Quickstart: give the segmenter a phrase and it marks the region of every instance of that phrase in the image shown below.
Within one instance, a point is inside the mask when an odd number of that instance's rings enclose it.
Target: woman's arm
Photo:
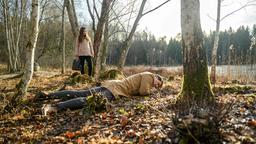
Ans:
[[[89,45],[92,56],[93,58],[94,56],[94,52],[93,45],[91,41],[89,41]]]

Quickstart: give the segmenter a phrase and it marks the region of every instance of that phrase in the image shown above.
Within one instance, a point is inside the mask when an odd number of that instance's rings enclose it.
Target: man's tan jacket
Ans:
[[[150,94],[151,89],[153,88],[154,74],[149,72],[142,72],[144,73],[139,73],[128,77],[122,80],[110,80],[106,81],[101,85],[104,87],[110,90],[112,93],[116,98],[119,96],[125,96],[129,97],[132,96],[136,96],[140,95],[141,96]]]

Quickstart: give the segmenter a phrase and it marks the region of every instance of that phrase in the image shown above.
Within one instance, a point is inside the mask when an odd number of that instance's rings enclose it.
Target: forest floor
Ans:
[[[91,87],[92,83],[77,83],[63,87],[65,83],[72,74],[72,70],[63,75],[57,72],[47,74],[38,72],[34,75],[25,98],[27,104],[20,110],[1,115],[0,120],[0,143],[14,142],[21,143],[114,143],[178,143],[179,139],[174,137],[176,128],[172,120],[175,113],[176,109],[170,105],[177,96],[181,88],[182,79],[180,70],[170,71],[159,68],[133,67],[124,69],[126,76],[146,70],[157,73],[169,78],[168,82],[165,82],[164,86],[160,91],[146,97],[133,97],[132,99],[122,98],[112,104],[112,108],[107,111],[90,115],[83,114],[83,110],[67,111],[61,112],[48,116],[42,115],[41,108],[44,103],[50,103],[50,101],[40,101],[33,99],[39,91],[50,92],[62,89],[74,90]],[[235,101],[234,105],[221,122],[219,129],[221,141],[224,143],[256,143],[256,81],[241,81],[235,80],[231,81],[221,78],[215,86],[215,95],[217,101]],[[0,111],[15,92],[15,86],[21,78],[10,78],[8,79],[0,79]],[[2,70],[0,66],[0,73],[3,74]]]

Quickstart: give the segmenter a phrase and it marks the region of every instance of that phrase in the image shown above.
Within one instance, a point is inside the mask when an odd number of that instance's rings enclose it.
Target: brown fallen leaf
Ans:
[[[243,112],[241,113],[245,112],[245,108],[241,107],[243,108],[240,108],[240,112]]]
[[[123,115],[122,117],[121,115],[120,122],[120,123],[123,128],[126,124],[127,126],[128,121],[128,117]]]
[[[105,112],[101,114],[101,118],[104,119],[108,118],[107,117],[107,113]]]
[[[76,130],[75,135],[81,135],[81,131],[77,131]]]
[[[79,144],[84,144],[85,142],[84,137],[80,137],[75,141]]]
[[[82,131],[84,135],[88,134],[90,129],[90,126],[87,126],[87,125],[83,127]]]
[[[253,120],[248,121],[248,125],[252,127],[255,127],[256,129],[256,120],[255,119]]]
[[[136,135],[134,130],[132,129],[131,129],[127,131],[126,134],[128,137],[134,137]]]
[[[22,115],[15,115],[15,116],[11,118],[14,120],[23,120],[24,118],[24,116]]]
[[[139,138],[139,144],[144,144],[144,138],[145,137],[141,136]]]
[[[67,131],[69,132],[67,132],[64,134],[67,138],[71,139],[75,137],[75,133],[71,132]]]

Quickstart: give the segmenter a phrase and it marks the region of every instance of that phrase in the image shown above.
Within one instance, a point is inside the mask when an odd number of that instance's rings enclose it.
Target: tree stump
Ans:
[[[219,133],[218,124],[213,117],[209,116],[207,112],[203,110],[197,110],[197,112],[192,114],[193,113],[187,114],[189,115],[180,116],[173,118],[173,122],[176,127],[177,131],[176,139],[178,136],[178,140],[177,143],[202,143],[211,144],[220,143],[220,137]]]

